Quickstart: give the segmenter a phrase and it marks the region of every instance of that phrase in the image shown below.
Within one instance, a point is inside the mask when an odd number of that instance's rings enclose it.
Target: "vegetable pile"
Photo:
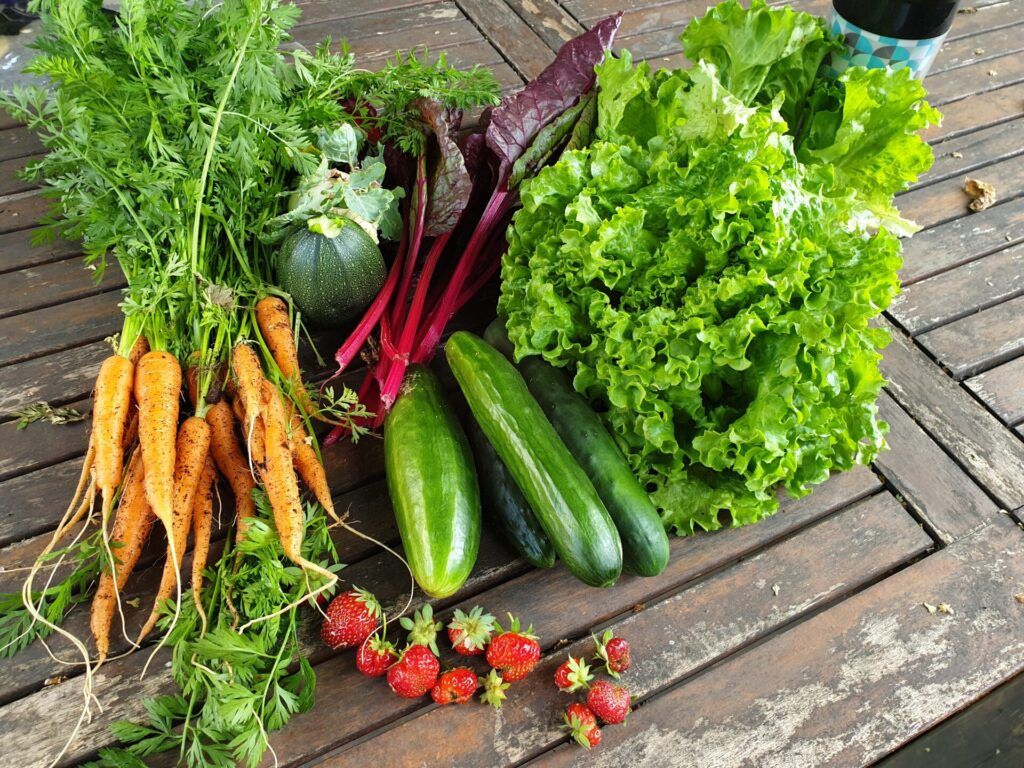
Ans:
[[[905,71],[849,69],[836,81],[819,72],[823,60],[836,45],[819,18],[755,2],[749,10],[730,0],[689,25],[681,38],[693,68],[651,73],[646,64],[634,67],[627,51],[598,65],[597,130],[593,144],[571,150],[523,184],[503,266],[500,305],[518,360],[535,354],[572,372],[574,387],[594,404],[658,505],[665,524],[680,534],[720,528],[724,510],[733,526],[753,522],[777,510],[776,486],[798,497],[835,471],[872,460],[885,441],[874,403],[883,382],[877,365],[887,334],[869,325],[898,292],[899,236],[915,230],[893,207],[892,196],[930,167],[931,150],[914,132],[939,118],[924,100],[924,88]]]
[[[334,590],[339,566],[326,516],[337,520],[313,428],[315,419],[346,427],[357,438],[370,415],[348,389],[313,396],[302,383],[295,339],[301,329],[287,295],[273,285],[280,242],[299,231],[356,226],[372,242],[398,228],[397,193],[382,188],[384,162],[343,153],[371,130],[380,147],[422,148],[427,138],[411,102],[428,102],[450,111],[496,102],[496,82],[487,70],[458,71],[412,57],[398,58],[376,74],[357,68],[352,56],[323,44],[313,53],[281,50],[300,10],[277,0],[133,0],[110,15],[92,0],[43,1],[40,52],[26,71],[52,80],[53,87],[20,89],[1,98],[0,105],[38,134],[48,153],[25,172],[58,201],[49,232],[82,242],[86,262],[100,277],[112,257],[127,278],[123,329],[97,377],[90,442],[78,490],[19,594],[0,599],[0,637],[7,655],[56,631],[82,655],[83,722],[90,708],[92,672],[110,656],[136,648],[156,626],[172,649],[172,673],[181,693],[148,703],[148,722],[118,725],[117,733],[136,757],[173,749],[190,766],[258,764],[267,748],[269,733],[312,705],[314,677],[297,640],[299,609],[311,597]],[[167,535],[161,581],[141,630],[123,620],[121,595],[155,527]],[[231,485],[235,498],[234,534],[215,535],[213,484],[219,474]],[[58,625],[71,608],[89,600],[96,661],[82,640]],[[36,578],[42,566],[70,565],[72,574],[63,580]],[[181,567],[191,537],[193,552],[190,596]],[[308,180],[345,178],[327,190]],[[302,502],[300,480],[316,503]]]

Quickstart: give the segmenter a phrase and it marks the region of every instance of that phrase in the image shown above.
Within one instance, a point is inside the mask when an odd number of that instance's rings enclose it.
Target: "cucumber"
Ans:
[[[642,576],[656,576],[664,570],[668,562],[670,551],[669,539],[656,507],[634,474],[628,462],[598,416],[581,395],[576,392],[562,372],[539,357],[532,356],[523,359],[518,366],[529,388],[567,447],[591,480],[615,523],[622,541],[624,568],[631,573]],[[485,331],[485,339],[502,353],[510,356],[513,351],[502,321],[499,317]]]
[[[446,355],[453,373],[478,424],[520,488],[558,555],[572,574],[588,585],[600,587],[612,586],[622,571],[622,544],[613,522],[593,485],[552,427],[518,371],[504,356],[479,337],[461,330],[450,338],[446,346]]]
[[[473,449],[475,462],[478,472],[484,513],[522,557],[536,567],[547,568],[555,563],[555,552],[553,546],[508,470],[474,419],[470,415],[467,425],[467,432]]]
[[[466,436],[447,402],[438,379],[428,368],[412,365],[403,384],[403,391],[388,415],[384,436],[385,467],[388,487],[406,557],[416,581],[426,594],[434,598],[443,598],[455,593],[466,581],[476,561],[480,542],[481,512],[479,489],[471,451]]]

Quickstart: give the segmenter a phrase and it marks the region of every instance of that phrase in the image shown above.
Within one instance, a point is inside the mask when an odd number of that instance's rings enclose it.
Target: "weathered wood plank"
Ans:
[[[935,162],[932,167],[912,189],[920,187],[955,176],[961,177],[983,167],[1024,152],[1022,145],[1021,136],[1024,131],[1024,120],[1018,119],[1000,123],[960,137],[941,142],[934,147]],[[1024,40],[1024,30],[1022,30],[1022,40]]]
[[[1024,675],[1019,675],[964,710],[945,721],[893,754],[876,764],[877,768],[915,768],[926,765],[930,768],[997,768],[1001,766],[1024,765]]]
[[[906,287],[890,306],[888,313],[911,334],[915,335],[983,309],[993,306],[1024,292],[1024,245],[1002,250]]]
[[[101,361],[112,352],[106,341],[99,341],[51,355],[36,358],[20,363],[0,368],[0,419],[9,418],[13,411],[33,403],[44,402],[58,403],[86,398],[92,389]]]
[[[943,105],[940,111],[943,115],[942,125],[928,128],[921,135],[929,141],[948,139],[972,132],[980,128],[1024,115],[1024,83],[1020,83],[975,95],[971,95],[950,104]]]
[[[989,29],[969,36],[949,39],[944,44],[930,74],[935,74],[979,62],[984,62],[1003,55],[1020,52],[1024,46],[1024,32],[1015,25]],[[1023,15],[1018,21],[1024,21]]]
[[[991,307],[920,335],[917,340],[959,379],[972,375],[1024,353],[1024,295]]]
[[[584,27],[555,0],[505,0],[515,11],[553,51],[557,51],[562,44],[584,31]]]
[[[74,458],[45,468],[19,475],[0,484],[0,546],[52,530],[62,514],[77,484],[81,468],[81,460]],[[25,564],[16,561],[6,553],[0,553],[0,562],[6,567]]]
[[[997,506],[966,474],[913,420],[887,393],[883,392],[879,400],[879,414],[891,426],[888,438],[889,450],[882,452],[875,463],[892,486],[896,489],[933,534],[945,544],[960,539],[992,521],[1000,513]]]
[[[0,444],[4,449],[0,457],[0,480],[5,480],[13,476],[58,463],[82,454],[87,442],[89,424],[87,420],[57,426],[44,423],[33,424],[23,429],[18,429],[16,420],[0,424]],[[92,404],[88,399],[70,404],[87,415]],[[55,516],[59,519],[60,512],[55,509]]]
[[[115,265],[105,271],[101,282],[96,283],[94,271],[87,270],[77,258],[30,267],[6,274],[3,278],[4,290],[0,298],[0,319],[28,311],[60,304],[71,300],[105,292],[125,286],[126,282],[119,268]]]
[[[417,6],[434,5],[441,5],[443,0],[348,0],[342,3],[335,0],[297,0],[296,4],[302,8],[302,15],[300,19],[300,24],[308,24],[330,19],[334,20],[353,19],[357,17],[387,12],[391,13]]]
[[[1018,198],[977,213],[968,215],[918,233],[903,242],[903,266],[900,271],[900,277],[905,286],[927,278],[1004,248],[1024,241],[1024,198]]]
[[[31,191],[10,196],[0,201],[0,234],[18,231],[34,227],[42,216],[49,211],[52,206],[52,202]]]
[[[24,127],[18,126],[0,132],[0,160],[7,160],[24,157],[35,154],[39,154],[43,148],[37,136]]]
[[[337,41],[344,39],[350,43],[405,29],[413,37],[423,33],[432,34],[434,29],[454,23],[466,24],[466,18],[455,3],[449,0],[439,2],[404,4],[389,8],[385,6],[368,13],[341,18],[345,13],[338,14],[340,3],[318,3],[303,4],[303,12],[298,24],[293,31],[293,37],[297,39],[318,41],[328,36]]]
[[[878,324],[889,329],[894,341],[884,350],[881,368],[889,382],[888,389],[903,408],[935,439],[985,488],[1007,509],[1014,509],[1024,504],[1024,443],[1003,427],[997,419],[925,356],[903,333],[882,319]]]
[[[31,241],[37,236],[39,229],[30,229],[0,234],[0,273],[3,273],[31,266],[68,258],[81,252],[79,244],[63,240],[59,240],[33,245]]]
[[[970,214],[968,206],[972,199],[963,191],[964,177],[957,176],[899,195],[896,199],[897,206],[905,217],[917,222],[922,228],[930,228]],[[1009,201],[1024,194],[1024,155],[1018,155],[978,169],[970,175],[983,181],[988,181],[995,186],[999,201]]]
[[[528,79],[535,77],[553,60],[552,52],[544,39],[507,4],[490,0],[457,0],[459,8],[500,52],[519,74]]]
[[[927,78],[929,101],[937,107],[971,95],[990,91],[1020,82],[1024,79],[1024,58],[1013,52],[990,60],[979,62],[936,74]]]
[[[19,177],[19,173],[24,167],[27,161],[34,159],[39,156],[30,156],[23,158],[17,158],[0,161],[0,195],[7,195],[19,193],[36,187],[36,183],[25,181]]]
[[[886,572],[926,550],[932,543],[889,495],[883,494],[842,512],[748,560],[742,562],[612,625],[616,634],[630,640],[634,663],[625,679],[634,698],[643,699],[714,661],[759,639],[789,621]],[[484,707],[436,708],[317,763],[332,768],[372,765],[459,765],[464,768],[514,765],[565,739],[559,714],[571,699],[552,686],[551,675],[566,653],[549,655],[529,678],[509,690],[510,703],[497,714]],[[575,655],[590,655],[594,644],[587,637],[567,650]],[[819,568],[821,552],[831,553],[831,568]],[[604,746],[583,758],[589,760],[608,757]],[[682,763],[671,761],[661,765],[718,765],[698,760]],[[633,734],[637,728],[638,712],[622,731]],[[614,766],[636,765],[635,761],[620,754]],[[705,708],[701,714],[717,721],[717,709]],[[543,636],[546,626],[535,622],[535,627]]]
[[[7,365],[41,355],[60,351],[105,338],[119,331],[122,324],[122,318],[117,306],[121,299],[121,291],[115,290],[69,302],[58,310],[42,309],[7,318],[0,319],[0,365]]]
[[[597,600],[595,591],[584,587],[562,568],[545,571],[530,571],[517,579],[494,588],[461,607],[468,609],[474,602],[515,613],[538,627],[545,649],[560,639],[585,635],[590,628],[656,595],[662,594],[779,539],[877,487],[877,478],[864,468],[834,478],[803,500],[785,502],[782,512],[758,525],[687,539],[673,539],[673,554],[666,571],[655,579],[622,578],[613,591],[602,592]],[[321,711],[296,718],[289,727],[272,740],[278,754],[287,754],[296,764],[409,712],[408,703],[380,693],[379,685],[356,674],[351,656],[334,659],[335,671],[320,678],[317,693],[329,700],[354,697],[364,703],[357,713],[350,710]],[[465,660],[445,655],[453,663]]]
[[[1024,576],[1024,538],[1008,520],[1001,520],[875,585],[832,608],[648,702],[634,713],[629,728],[605,728],[602,748],[590,756],[577,749],[561,749],[536,763],[541,766],[586,765],[595,767],[664,765],[665,754],[677,765],[760,766],[780,755],[792,756],[796,764],[822,767],[867,765],[958,708],[970,703],[1024,666],[1024,612],[1012,596]],[[928,613],[921,603],[950,603],[954,614]]]
[[[1006,424],[1015,424],[1024,420],[1024,355],[965,381],[965,385],[1003,420]]]

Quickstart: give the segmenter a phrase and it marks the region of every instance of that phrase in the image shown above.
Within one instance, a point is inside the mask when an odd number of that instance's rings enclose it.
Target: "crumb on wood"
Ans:
[[[937,606],[938,612],[949,615],[953,615],[954,612],[952,607],[947,603],[941,603]]]
[[[967,195],[971,197],[972,201],[968,204],[968,208],[973,212],[977,212],[985,210],[993,205],[997,200],[995,187],[991,183],[968,177],[965,182],[964,189]]]
[[[133,608],[139,608],[141,604],[141,599],[137,597],[135,598],[125,600],[125,603]]]
[[[774,595],[778,595],[780,591],[780,585],[776,583],[772,585],[771,589]]]
[[[955,151],[950,154],[954,158],[959,159],[963,158],[963,154],[961,152]]]
[[[66,680],[68,676],[61,675],[58,675],[49,677],[44,680],[43,687],[50,687],[58,685]]]
[[[642,612],[646,607],[645,603],[640,602],[635,604],[632,608],[633,613],[637,613]]]
[[[974,48],[973,54],[977,56],[983,55],[985,53],[985,49],[980,47],[975,49]]]
[[[994,69],[991,69],[987,71],[988,76],[993,77],[998,75],[998,71]]]
[[[1024,593],[1019,593],[1015,595],[1014,594],[1014,598],[1019,604],[1024,604]]]
[[[927,610],[929,614],[935,614],[938,610],[936,606],[926,602],[924,602],[923,607]]]
[[[957,13],[966,15],[969,14],[973,14],[978,12],[978,8],[971,6],[966,6],[958,9]]]

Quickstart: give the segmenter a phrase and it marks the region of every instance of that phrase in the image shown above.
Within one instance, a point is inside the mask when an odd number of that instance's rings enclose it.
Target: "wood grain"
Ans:
[[[1016,198],[981,212],[964,216],[942,225],[918,233],[903,242],[903,266],[900,271],[900,277],[905,286],[955,267],[1004,248],[1024,241],[1024,199]]]
[[[47,402],[56,404],[83,399],[91,393],[101,361],[111,354],[111,346],[104,341],[97,341],[60,352],[0,368],[0,419],[9,419],[14,411],[34,403]]]
[[[883,374],[889,379],[888,390],[905,410],[964,467],[967,472],[984,487],[1007,509],[1014,509],[1024,504],[1024,443],[1004,428],[996,418],[955,382],[945,375],[904,335],[882,319],[878,324],[889,328],[894,341],[885,349],[881,366]]]
[[[958,379],[973,375],[1019,355],[1024,351],[1024,297],[1018,297],[935,329],[919,336],[918,341]]]
[[[31,229],[0,234],[0,274],[31,266],[63,259],[79,254],[81,250],[78,244],[63,240],[57,240],[33,245],[32,241],[38,236],[40,230]]]
[[[548,46],[552,51],[556,51],[566,42],[584,31],[584,27],[555,0],[506,0],[507,4],[523,19]]]
[[[458,6],[488,40],[494,44],[518,73],[528,80],[535,77],[553,60],[552,52],[545,40],[506,3],[489,0],[457,0]]]
[[[1006,424],[1015,424],[1024,420],[1024,357],[1019,357],[965,381],[965,385],[1002,419]]]
[[[0,297],[0,319],[32,310],[56,305],[80,298],[124,287],[126,282],[118,266],[114,264],[105,271],[100,282],[96,281],[94,272],[84,268],[80,260],[75,258],[66,261],[54,262],[10,272],[3,276],[4,291]]]
[[[842,512],[784,542],[611,625],[614,632],[630,641],[634,664],[624,678],[635,700],[641,700],[768,634],[797,617],[886,572],[926,550],[931,542],[889,496],[883,494]],[[318,761],[318,765],[340,768],[370,765],[459,765],[463,768],[514,765],[565,739],[559,715],[572,698],[560,693],[551,682],[551,674],[566,655],[562,651],[548,656],[531,676],[509,690],[509,703],[497,714],[481,706],[429,710],[347,750]],[[565,650],[575,655],[592,654],[593,641],[587,638]],[[817,568],[820,551],[833,552],[832,568]],[[603,748],[585,757],[596,760],[608,755]],[[635,733],[637,713],[623,731]],[[620,753],[616,765],[636,765]],[[693,760],[692,765],[714,764]],[[545,626],[534,623],[543,635]]]
[[[875,463],[886,479],[939,541],[948,544],[969,534],[992,521],[1000,509],[985,493],[913,420],[887,393],[883,392],[878,402],[880,415],[891,427],[887,440],[890,449],[882,452]]]
[[[5,480],[14,476],[58,463],[83,453],[88,439],[89,421],[87,417],[85,420],[63,425],[51,425],[40,421],[20,430],[14,420],[0,424],[0,444],[5,449],[0,456],[0,480]],[[83,399],[70,405],[87,416],[90,412],[91,402]],[[55,517],[59,519],[59,514],[55,508]]]
[[[908,332],[915,335],[1010,299],[1024,292],[1024,245],[1018,245],[989,255],[906,287],[890,306],[888,313]]]
[[[920,187],[955,176],[962,176],[1000,160],[1020,154],[1024,151],[1020,137],[1024,131],[1024,119],[1012,119],[992,126],[982,128],[969,134],[941,142],[933,148],[935,159],[934,165],[913,188]]]
[[[668,754],[673,765],[712,765],[723,768],[760,766],[781,755],[797,764],[822,768],[870,764],[941,718],[972,701],[1024,666],[1024,611],[1011,595],[1024,578],[1024,535],[1004,518],[760,645],[665,693],[634,712],[629,727],[604,729],[605,742],[595,755],[582,755],[582,750],[562,749],[537,762],[539,766],[589,765],[595,768],[664,766]],[[921,604],[951,604],[954,614],[930,614]]]

